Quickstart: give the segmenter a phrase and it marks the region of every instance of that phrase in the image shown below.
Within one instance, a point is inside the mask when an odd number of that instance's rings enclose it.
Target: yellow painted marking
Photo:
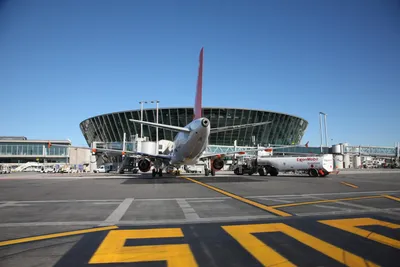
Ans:
[[[282,223],[271,223],[269,224],[254,224],[246,225],[224,226],[222,228],[238,241],[243,247],[265,266],[270,266],[291,267],[295,265],[268,246],[259,240],[253,235],[254,233],[277,232],[281,232],[320,252],[341,263],[347,266],[355,266],[359,267],[363,266],[368,267],[379,266],[358,256],[335,246],[313,236]]]
[[[382,198],[382,196],[364,196],[360,197],[344,198],[338,199],[324,200],[314,201],[304,202],[292,203],[278,205],[272,206],[270,207],[274,208],[278,208],[296,206],[307,205],[323,203],[336,202],[341,201],[345,201],[358,200],[365,199]]]
[[[180,176],[183,178],[190,181],[208,188],[217,192],[225,195],[240,201],[259,208],[279,216],[287,217],[292,216],[291,214],[278,210],[270,206],[265,205],[248,199],[242,197],[234,194],[215,187],[184,176]]]
[[[159,238],[178,237],[182,237],[184,236],[180,228],[162,228],[160,229],[123,230],[116,230],[110,231],[90,260],[88,264],[117,263],[144,262],[159,261],[167,261],[168,267],[196,267],[198,266],[188,244],[158,245],[128,246],[124,246],[127,239]]]
[[[0,241],[0,247],[10,245],[23,243],[43,240],[56,238],[83,234],[95,232],[102,231],[117,229],[118,229],[118,226],[106,226],[108,227],[103,227],[87,229],[71,231],[52,234],[22,238],[4,241]]]
[[[400,225],[384,221],[374,219],[370,218],[356,218],[352,219],[344,219],[326,220],[322,220],[318,222],[352,233],[380,243],[400,249],[400,241],[378,234],[374,232],[359,228],[356,227],[361,226],[366,226],[377,225],[387,227],[393,229],[399,229]]]
[[[355,185],[350,183],[344,182],[342,182],[340,183],[353,188],[357,188],[359,187]]]
[[[400,202],[400,198],[394,196],[388,195],[383,195],[383,197],[393,200]]]

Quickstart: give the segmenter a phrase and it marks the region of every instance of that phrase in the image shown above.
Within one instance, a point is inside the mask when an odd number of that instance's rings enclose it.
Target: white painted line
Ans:
[[[5,207],[14,207],[27,206],[31,206],[30,204],[26,204],[14,202],[15,201],[11,201],[9,202],[5,202],[7,203],[0,204],[0,208]]]
[[[362,195],[395,194],[399,194],[400,190],[394,190],[392,191],[374,191],[352,192],[340,192],[326,193],[304,194],[279,195],[247,196],[242,196],[250,199],[259,198],[297,198],[319,196],[344,195]],[[55,203],[92,202],[116,202],[120,203],[124,199],[104,199],[82,200],[73,199],[71,200],[26,200],[20,201],[14,200],[10,200],[10,202],[19,203]],[[232,199],[229,197],[194,197],[192,198],[154,198],[144,199],[146,198],[139,199],[135,199],[135,203],[137,201],[175,201],[178,199],[184,199],[190,202],[197,202],[208,201],[212,202],[215,200],[221,200]],[[7,200],[2,200],[1,202],[5,202]]]
[[[117,224],[125,214],[129,207],[132,203],[134,199],[135,198],[126,198],[108,217],[104,222],[99,225],[100,226],[104,226]]]
[[[338,207],[323,205],[314,204],[311,206],[316,207],[324,208],[328,209],[343,210],[350,210],[342,207]],[[293,201],[284,200],[276,199],[271,199],[263,198],[263,199],[277,202],[286,203],[292,203]],[[298,207],[303,207],[301,206],[295,206]],[[312,197],[315,198],[317,197]],[[317,198],[320,199],[322,198]]]
[[[118,205],[122,202],[94,202],[92,203],[89,204],[98,205]]]
[[[241,197],[250,198],[262,198],[266,197],[270,198],[274,197],[278,198],[293,197],[298,197],[317,196],[321,196],[340,195],[352,195],[367,194],[367,195],[371,194],[375,194],[394,193],[400,193],[400,190],[395,190],[397,191],[373,191],[353,192],[341,192],[319,193],[305,194],[301,194],[281,195],[277,195],[249,196],[243,196]]]
[[[186,200],[187,199],[178,198],[180,199],[176,199],[176,200],[178,204],[182,210],[186,219],[193,220],[199,219],[200,218],[198,214],[196,212],[190,205]]]
[[[225,200],[226,199],[221,200],[223,199],[217,199],[213,200],[211,199],[208,199],[204,200],[190,200],[187,202],[194,203],[204,203],[219,202],[224,202]]]
[[[351,203],[352,202],[336,201],[338,202],[333,202],[330,204],[337,204],[352,207],[356,207],[354,208],[365,210],[369,210],[371,211],[376,209],[377,208],[362,205]],[[309,197],[315,199],[320,200],[326,200],[323,198],[314,196],[311,196]]]
[[[333,203],[338,204],[346,206],[353,207],[358,209],[369,210],[375,210],[378,208],[363,205],[347,202],[337,201],[339,202],[335,202]]]
[[[188,208],[182,208],[182,209],[185,214],[190,213],[196,213],[194,209],[190,207],[186,207]]]
[[[0,223],[0,227],[23,227],[42,226],[71,226],[75,225],[79,226],[82,225],[86,226],[87,225],[94,226],[98,225],[103,222],[101,221],[70,221],[66,222],[32,222],[12,223]]]
[[[79,200],[74,199],[70,200],[41,200],[25,201],[27,200],[21,201],[12,201],[10,202],[17,203],[64,203],[83,202],[117,202],[119,203],[124,200],[122,199],[109,199],[91,200]]]
[[[11,206],[16,203],[14,202],[7,202],[3,204],[0,204],[0,208]]]

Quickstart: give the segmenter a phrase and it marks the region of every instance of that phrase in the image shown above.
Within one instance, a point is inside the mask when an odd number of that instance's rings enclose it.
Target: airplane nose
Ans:
[[[202,119],[201,123],[203,127],[208,127],[210,123],[208,119],[204,118],[205,119]]]

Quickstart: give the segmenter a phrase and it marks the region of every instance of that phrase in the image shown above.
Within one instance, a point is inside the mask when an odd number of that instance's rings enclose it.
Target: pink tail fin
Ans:
[[[205,48],[202,48],[200,52],[199,61],[198,77],[197,84],[196,95],[195,99],[194,114],[194,119],[197,119],[202,117],[202,84],[203,64],[203,49]]]

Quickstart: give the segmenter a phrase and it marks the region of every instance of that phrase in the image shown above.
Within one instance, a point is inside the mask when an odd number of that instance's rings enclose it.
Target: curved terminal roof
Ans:
[[[272,121],[270,124],[224,132],[214,133],[210,135],[210,144],[217,145],[232,145],[236,139],[238,146],[277,144],[284,145],[299,144],[309,123],[302,118],[284,113],[253,109],[222,107],[203,107],[203,115],[210,120],[212,128],[268,121]],[[140,124],[130,122],[129,119],[135,119],[140,120],[141,109],[131,110],[109,113],[96,116],[86,119],[80,123],[81,130],[89,146],[93,141],[104,142],[122,142],[123,136],[125,132],[129,141],[134,134],[140,134]],[[169,108],[159,108],[159,123],[181,126],[182,127],[190,123],[193,117],[193,107],[171,107]],[[156,108],[143,109],[143,120],[155,122],[156,118]],[[169,130],[159,129],[159,139],[174,140],[176,133]],[[150,126],[143,126],[143,135],[148,136],[151,141],[155,141],[156,135],[155,128]]]

